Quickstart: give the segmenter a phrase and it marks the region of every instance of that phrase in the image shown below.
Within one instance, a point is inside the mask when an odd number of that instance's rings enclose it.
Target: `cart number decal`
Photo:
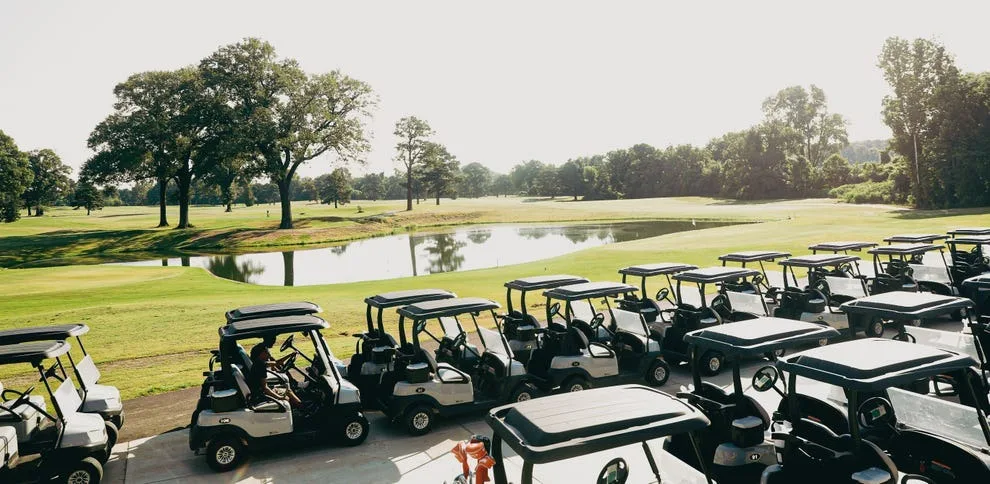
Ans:
[[[576,362],[572,362],[572,367],[576,367],[580,366],[580,362],[574,361]]]
[[[417,392],[415,393],[423,393],[425,392],[425,388],[421,387],[417,387],[415,391]]]
[[[752,454],[750,454],[749,458],[750,460],[755,462],[760,460],[760,454],[756,453]]]
[[[219,419],[219,423],[223,424],[230,423],[230,418],[225,418],[227,417]]]

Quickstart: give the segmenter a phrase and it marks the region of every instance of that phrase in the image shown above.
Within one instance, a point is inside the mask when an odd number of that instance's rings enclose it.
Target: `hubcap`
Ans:
[[[87,484],[91,482],[90,475],[88,471],[82,470],[76,470],[68,476],[67,482],[71,484]]]
[[[878,336],[882,334],[883,330],[883,328],[882,323],[875,323],[873,327],[873,333]]]
[[[345,429],[345,433],[346,437],[350,440],[356,440],[362,436],[363,432],[363,425],[359,422],[352,422],[347,425]]]
[[[819,346],[824,346],[828,344],[828,340],[823,338],[818,341]]]
[[[415,414],[412,420],[413,426],[415,428],[418,430],[422,430],[426,428],[429,424],[430,416],[424,412],[420,412]]]
[[[580,383],[576,383],[571,386],[569,391],[571,392],[575,392],[584,390],[584,388]]]
[[[519,394],[516,401],[519,402],[531,400],[532,396],[528,392],[524,392]]]
[[[709,360],[709,369],[714,372],[715,371],[719,370],[721,364],[720,360],[716,357],[714,357]]]
[[[226,445],[220,447],[216,452],[216,460],[219,464],[224,465],[228,465],[233,462],[236,456],[236,452],[234,448],[230,445]]]
[[[665,368],[661,366],[659,366],[655,369],[654,373],[654,377],[655,381],[660,382],[664,380],[666,378],[667,372]]]

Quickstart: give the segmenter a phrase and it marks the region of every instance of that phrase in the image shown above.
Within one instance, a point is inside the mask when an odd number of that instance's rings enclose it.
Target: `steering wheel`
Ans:
[[[12,410],[23,404],[29,400],[30,395],[37,386],[33,385],[24,392],[22,394],[21,392],[19,397],[11,404],[6,407]],[[4,390],[4,393],[10,391],[14,393],[19,393],[12,390]]]
[[[780,371],[774,366],[769,365],[761,367],[753,376],[752,381],[752,387],[758,392],[765,392],[771,389],[776,389],[776,384],[780,377]]]
[[[669,288],[662,288],[656,292],[655,299],[656,301],[667,300],[669,301],[669,292],[670,294]]]
[[[596,313],[593,317],[591,321],[589,322],[589,326],[594,329],[602,325],[604,321],[604,315],[601,313]]]
[[[913,334],[903,331],[896,334],[891,338],[894,340],[912,343],[916,343],[916,338]]]
[[[857,417],[861,426],[866,429],[872,429],[882,425],[892,428],[896,419],[894,410],[890,401],[882,397],[871,397],[863,402],[859,407],[857,411]]]
[[[285,340],[282,344],[279,351],[283,352],[287,351],[292,345],[294,338],[294,334],[290,334]]]
[[[559,302],[555,302],[548,308],[548,312],[551,317],[555,315],[558,315],[560,311],[560,304]]]
[[[758,286],[763,285],[765,286],[765,279],[763,275],[762,274],[758,274],[754,276],[753,277],[752,282],[753,284]]]
[[[295,362],[297,358],[298,353],[294,353],[290,354],[288,358],[283,362],[281,370],[285,371],[290,368],[295,368]]]
[[[466,344],[466,336],[467,336],[465,332],[461,332],[453,339],[451,345],[451,349],[454,350]]]

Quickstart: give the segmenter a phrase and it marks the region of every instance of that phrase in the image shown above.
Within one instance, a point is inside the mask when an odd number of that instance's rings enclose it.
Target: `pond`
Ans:
[[[299,286],[387,279],[447,272],[496,267],[539,260],[607,244],[657,236],[669,233],[727,225],[715,222],[650,221],[638,222],[550,226],[524,225],[506,225],[471,227],[442,232],[405,234],[364,239],[326,248],[231,255],[209,255],[159,259],[121,264],[140,266],[183,266],[202,267],[222,278],[259,285]]]

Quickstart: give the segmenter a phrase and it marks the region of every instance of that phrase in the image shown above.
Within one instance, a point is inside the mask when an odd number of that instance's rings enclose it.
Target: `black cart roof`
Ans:
[[[535,276],[516,279],[505,283],[503,287],[523,291],[528,291],[552,288],[564,285],[568,285],[589,282],[586,278],[577,276],[562,274],[553,275]]]
[[[878,244],[873,242],[857,241],[835,241],[831,242],[823,242],[808,247],[809,250],[818,251],[831,251],[835,252],[854,251],[859,251],[863,249],[877,246]]]
[[[894,243],[930,243],[939,240],[948,239],[948,236],[940,234],[898,234],[885,238],[883,242]]]
[[[495,309],[500,307],[499,303],[483,298],[469,297],[420,302],[402,307],[397,311],[401,315],[414,320],[420,320],[444,317]]]
[[[948,230],[948,234],[955,236],[962,235],[990,235],[990,227],[964,227],[962,228],[956,228],[949,231]]]
[[[977,245],[981,245],[990,244],[990,235],[969,235],[965,236],[958,236],[954,238],[947,241],[947,243],[952,244]]]
[[[325,329],[329,327],[328,323],[321,318],[310,315],[296,315],[244,320],[234,322],[220,328],[219,332],[222,339],[239,339],[272,336],[286,333]]]
[[[822,382],[857,391],[877,391],[977,365],[972,357],[946,351],[925,345],[898,341],[890,339],[870,338],[839,343],[808,350],[778,361],[776,365],[781,370]]]
[[[791,256],[789,252],[771,251],[756,250],[752,251],[743,251],[730,253],[719,256],[718,259],[724,262],[743,262],[747,263],[751,262],[772,261],[776,259]]]
[[[840,309],[848,313],[876,316],[884,319],[901,320],[927,319],[949,314],[955,311],[974,307],[974,303],[967,298],[925,293],[894,291],[857,299],[844,303]]]
[[[23,328],[18,328],[0,331],[0,345],[6,345],[29,342],[42,341],[63,340],[82,335],[88,333],[90,328],[86,324],[80,323],[59,325],[29,327]]]
[[[925,243],[916,243],[912,244],[895,244],[875,247],[867,251],[871,254],[884,255],[912,255],[921,254],[942,249],[942,245],[937,245]]]
[[[684,336],[685,342],[707,349],[713,349],[721,352],[727,356],[742,356],[761,355],[769,351],[789,348],[819,341],[823,338],[832,339],[840,334],[836,329],[823,325],[787,319],[770,317],[762,317],[689,332]]]
[[[562,286],[544,291],[543,295],[549,298],[558,300],[569,301],[612,296],[633,292],[639,290],[634,286],[623,283],[607,281],[598,281]]]
[[[0,346],[0,365],[6,364],[27,363],[34,365],[38,364],[46,359],[53,358],[63,355],[69,351],[70,345],[64,341],[36,341],[31,342]]]
[[[405,290],[383,293],[365,298],[364,302],[369,305],[376,308],[388,308],[428,301],[456,298],[456,294],[447,290],[439,289],[414,289],[412,290]]]
[[[814,255],[805,255],[794,257],[780,261],[779,264],[785,266],[812,268],[821,267],[836,266],[841,264],[858,262],[860,258],[856,256],[840,254],[818,254]]]
[[[661,275],[672,274],[688,270],[697,269],[697,266],[683,263],[655,263],[651,264],[645,264],[635,265],[619,269],[619,273],[625,275],[639,277],[649,277]]]
[[[527,462],[537,464],[567,459],[632,444],[697,430],[708,426],[711,422],[696,408],[666,393],[640,385],[624,385],[548,396],[492,409],[485,419],[496,434]]]
[[[321,307],[313,302],[293,302],[277,303],[249,306],[238,308],[231,310],[226,313],[226,319],[228,323],[252,319],[287,316],[315,314],[322,311]]]
[[[760,275],[759,271],[747,268],[735,267],[716,266],[705,268],[687,271],[674,275],[673,279],[680,281],[698,283],[714,283],[738,280],[742,278]]]

